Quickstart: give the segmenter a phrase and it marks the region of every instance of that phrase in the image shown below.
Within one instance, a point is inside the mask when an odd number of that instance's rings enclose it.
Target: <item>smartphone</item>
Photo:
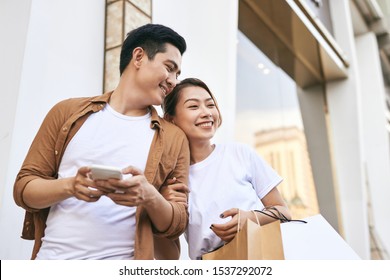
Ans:
[[[91,176],[93,180],[106,180],[112,178],[117,179],[121,179],[123,178],[122,173],[120,168],[110,166],[100,165],[92,165],[91,168]]]

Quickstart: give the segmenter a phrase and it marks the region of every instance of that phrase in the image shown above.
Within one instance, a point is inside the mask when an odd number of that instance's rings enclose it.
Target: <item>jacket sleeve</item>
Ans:
[[[178,145],[178,151],[176,164],[174,169],[170,178],[175,177],[177,181],[188,185],[188,179],[190,158],[188,141],[181,129],[178,134],[175,138],[176,145]],[[165,232],[158,232],[154,230],[155,234],[160,237],[165,237],[171,239],[177,239],[186,229],[188,224],[189,216],[187,208],[182,204],[175,202],[168,202],[171,204],[173,212],[172,222],[168,228]]]
[[[13,193],[16,204],[30,212],[36,212],[39,210],[28,207],[23,200],[23,193],[27,184],[31,181],[38,178],[49,179],[56,179],[57,174],[56,159],[58,155],[55,146],[61,130],[62,123],[60,111],[61,111],[61,102],[52,108],[46,116],[33,141],[29,149],[25,159],[19,172],[17,175],[14,185],[14,193]]]

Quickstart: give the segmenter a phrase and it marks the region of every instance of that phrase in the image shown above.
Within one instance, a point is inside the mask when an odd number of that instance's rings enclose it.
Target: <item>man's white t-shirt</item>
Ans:
[[[220,218],[219,215],[226,210],[233,208],[239,208],[245,210],[260,210],[264,207],[260,200],[283,180],[253,149],[246,145],[237,143],[230,143],[228,144],[216,144],[214,151],[204,160],[190,166],[189,181],[189,186],[190,190],[189,197],[189,225],[185,235],[189,248],[189,255],[191,259],[200,259],[202,255],[222,245],[222,241],[210,228],[211,224],[216,223],[224,223],[228,222],[230,218]]]
[[[42,245],[36,259],[133,259],[134,255],[135,223],[135,215],[136,207],[129,207],[118,205],[106,196],[102,196],[98,201],[89,203],[72,197],[52,206],[50,209]],[[150,127],[151,113],[138,117],[125,116],[115,111],[107,104],[103,110],[90,115],[86,121],[69,143],[63,156],[59,169],[59,178],[74,177],[80,167],[95,164],[108,165],[122,168],[132,165],[144,171],[151,143],[155,132]]]

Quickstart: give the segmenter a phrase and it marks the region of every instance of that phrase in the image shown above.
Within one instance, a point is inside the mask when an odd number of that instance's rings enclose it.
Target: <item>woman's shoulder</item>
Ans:
[[[219,153],[224,155],[224,157],[232,157],[236,160],[240,160],[241,161],[246,162],[251,158],[253,154],[256,154],[253,148],[248,144],[239,142],[231,141],[230,142],[216,143],[216,148],[219,152]]]
[[[220,147],[222,149],[233,151],[237,151],[248,152],[253,150],[253,148],[248,144],[239,142],[231,141],[227,141],[229,142],[219,143],[215,144]]]

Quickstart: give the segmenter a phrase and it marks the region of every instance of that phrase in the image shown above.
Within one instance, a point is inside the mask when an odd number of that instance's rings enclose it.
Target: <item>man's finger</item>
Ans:
[[[122,173],[125,174],[132,174],[133,176],[138,175],[143,175],[143,174],[142,170],[136,167],[132,166],[129,166],[127,167],[123,169],[122,168]]]
[[[176,177],[172,177],[174,178],[167,179],[166,184],[169,185],[174,184],[176,181],[177,180]]]
[[[82,167],[78,169],[78,173],[86,177],[89,172],[91,172],[91,168],[87,166],[83,166],[85,167]]]

